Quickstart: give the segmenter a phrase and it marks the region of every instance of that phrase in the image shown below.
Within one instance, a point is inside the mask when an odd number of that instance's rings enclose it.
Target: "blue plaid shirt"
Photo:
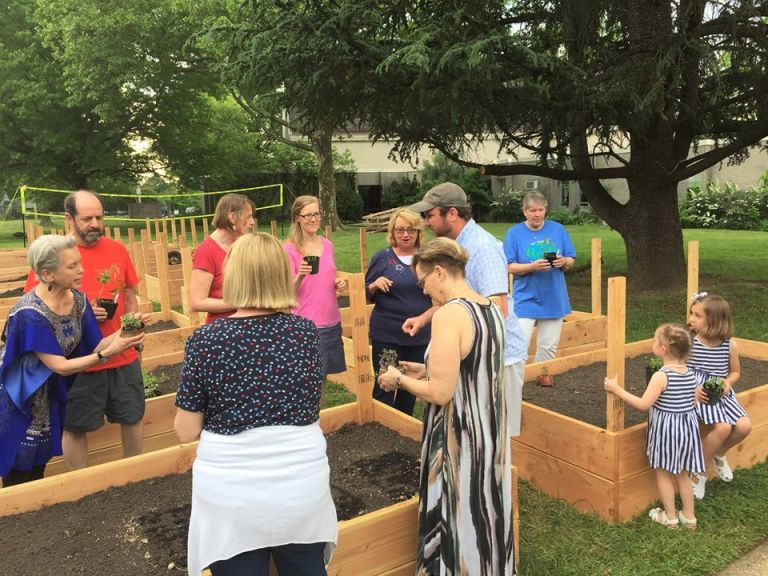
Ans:
[[[515,313],[513,297],[509,292],[509,281],[506,260],[503,249],[502,242],[476,223],[474,219],[470,219],[455,240],[469,252],[469,259],[466,266],[466,278],[471,288],[485,297],[497,294],[508,294],[508,310],[506,320],[506,334],[505,365],[527,360],[527,344]]]

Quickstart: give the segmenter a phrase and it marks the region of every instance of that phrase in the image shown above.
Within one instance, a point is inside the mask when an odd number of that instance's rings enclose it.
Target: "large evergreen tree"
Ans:
[[[503,154],[533,153],[536,163],[484,166],[485,174],[505,175],[524,174],[578,181],[597,214],[620,233],[625,241],[631,285],[640,288],[669,288],[683,285],[685,277],[683,242],[677,199],[677,184],[722,161],[739,159],[768,135],[768,3],[761,1],[646,0],[474,1],[433,0],[429,2],[386,2],[382,24],[390,29],[389,40],[376,46],[382,90],[372,92],[379,97],[369,105],[367,118],[376,137],[399,137],[398,152],[407,159],[425,142],[460,160],[473,142],[499,136]],[[630,193],[629,201],[622,205],[607,192],[606,180],[626,179]],[[628,161],[616,154],[621,141],[632,148]],[[700,151],[697,147],[705,139],[715,142],[714,150]]]

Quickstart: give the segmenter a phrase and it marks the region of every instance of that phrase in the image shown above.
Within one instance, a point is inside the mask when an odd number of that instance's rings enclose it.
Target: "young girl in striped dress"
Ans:
[[[705,469],[701,441],[695,409],[696,380],[693,372],[688,369],[686,360],[691,348],[691,338],[685,327],[675,324],[665,324],[656,329],[653,345],[653,354],[663,360],[663,367],[653,375],[642,397],[637,396],[618,386],[616,378],[606,378],[604,384],[605,390],[615,394],[623,401],[636,409],[649,412],[646,451],[650,466],[654,470],[663,508],[653,508],[648,512],[652,520],[670,528],[677,528],[680,523],[691,529],[696,529],[697,522],[694,512],[694,498],[690,475],[699,473]],[[682,506],[681,511],[676,512],[675,499],[676,487],[679,492]]]
[[[737,399],[732,387],[740,379],[740,364],[737,343],[732,338],[734,329],[730,306],[726,300],[717,295],[701,292],[693,296],[689,317],[689,327],[694,335],[692,351],[687,365],[696,373],[699,385],[709,376],[718,376],[725,380],[725,389],[719,402],[711,405],[707,403],[706,394],[700,386],[697,390],[697,413],[702,426],[703,447],[705,464],[712,460],[718,475],[725,483],[733,480],[733,473],[726,457],[726,452],[745,438],[751,432],[751,421]],[[704,473],[692,477],[695,498],[704,498],[707,477]]]

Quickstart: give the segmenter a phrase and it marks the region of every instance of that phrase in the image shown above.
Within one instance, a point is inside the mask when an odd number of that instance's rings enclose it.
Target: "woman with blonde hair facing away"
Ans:
[[[187,342],[178,395],[175,427],[181,442],[200,440],[193,468],[192,506],[188,540],[188,574],[198,576],[209,566],[213,576],[268,575],[270,557],[282,576],[322,576],[336,543],[337,519],[331,495],[325,438],[319,425],[319,404],[324,381],[317,330],[310,321],[287,312],[296,305],[288,260],[279,241],[267,233],[245,234],[232,245],[224,268],[224,299],[237,308],[233,314],[196,330]]]
[[[245,195],[231,193],[222,196],[217,204],[212,223],[214,230],[194,251],[189,296],[190,309],[194,312],[207,312],[206,323],[210,323],[215,319],[229,315],[236,309],[222,299],[224,260],[232,244],[243,234],[249,231],[254,225],[254,208],[252,203]]]
[[[312,321],[318,329],[321,349],[326,375],[346,371],[346,365],[341,337],[341,318],[337,298],[337,292],[345,287],[344,280],[336,277],[336,269],[333,244],[328,240],[318,235],[322,219],[318,198],[305,195],[297,197],[293,203],[291,213],[291,226],[288,239],[284,243],[285,250],[288,255],[294,280],[298,304],[292,312]]]
[[[392,365],[377,381],[387,391],[406,390],[426,402],[423,423],[419,496],[419,539],[416,570],[417,575],[460,574],[507,576],[515,574],[512,517],[511,486],[504,375],[505,321],[496,305],[470,288],[463,274],[469,253],[453,240],[443,237],[432,241],[414,256],[413,264],[420,286],[439,308],[432,317],[432,337],[424,363],[400,362],[400,371]]]

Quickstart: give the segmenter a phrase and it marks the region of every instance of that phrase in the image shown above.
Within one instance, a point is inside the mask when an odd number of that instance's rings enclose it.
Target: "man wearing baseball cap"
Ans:
[[[410,210],[421,214],[425,222],[437,236],[446,236],[456,241],[468,251],[469,257],[465,271],[467,282],[473,290],[487,297],[501,296],[497,300],[506,320],[505,377],[508,412],[508,430],[510,436],[519,436],[524,368],[527,357],[527,344],[514,311],[512,297],[509,293],[509,284],[506,260],[503,250],[502,242],[478,225],[472,217],[471,206],[463,189],[455,183],[445,182],[430,189],[421,201],[409,206]],[[403,324],[403,330],[414,335],[422,326],[418,318],[410,318]]]

